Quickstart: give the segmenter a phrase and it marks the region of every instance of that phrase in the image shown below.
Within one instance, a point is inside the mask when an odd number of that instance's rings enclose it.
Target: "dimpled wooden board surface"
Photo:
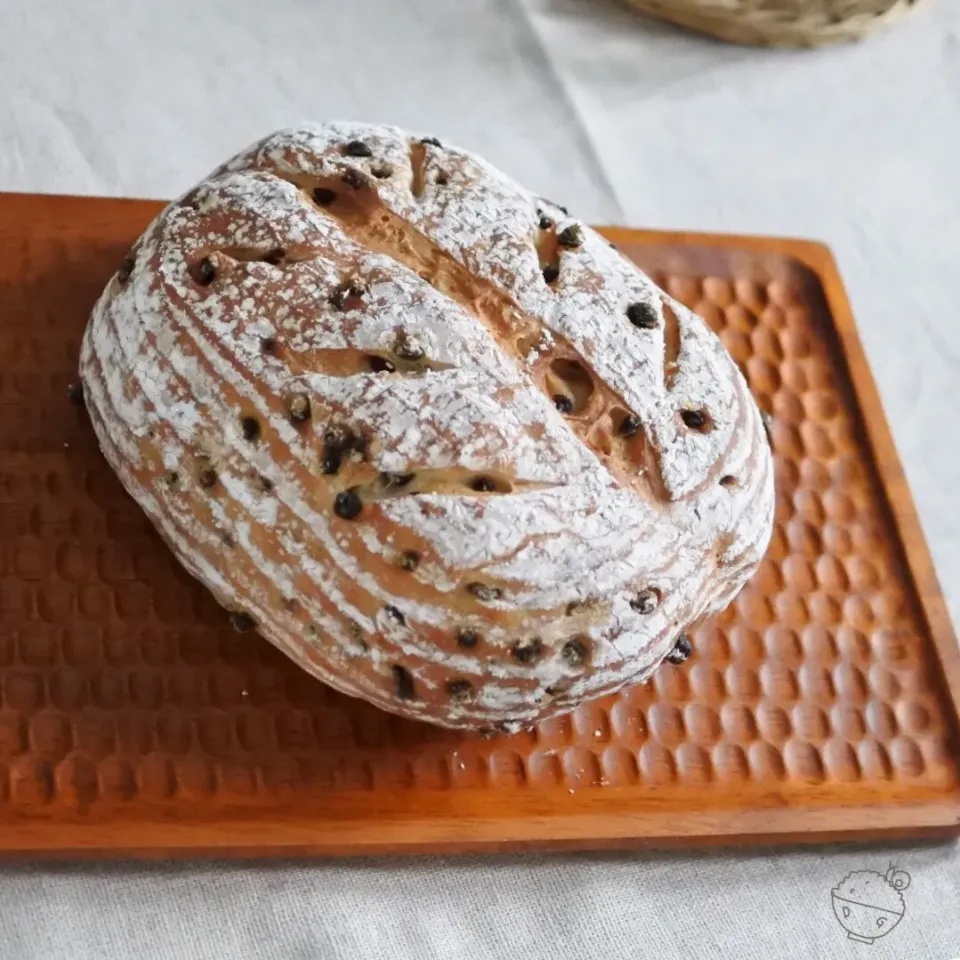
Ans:
[[[486,740],[406,722],[336,693],[308,676],[256,635],[233,632],[226,614],[177,564],[101,458],[81,404],[68,399],[82,331],[96,296],[160,205],[153,202],[8,195],[0,204],[0,853],[18,857],[303,855],[726,843],[955,835],[960,821],[960,762],[957,749],[958,656],[955,639],[833,261],[823,246],[799,241],[611,230],[606,233],[666,289],[705,316],[741,365],[762,408],[771,413],[778,493],[777,524],[767,559],[733,607],[693,635],[694,656],[683,666],[664,665],[649,683],[582,707],[529,733]]]

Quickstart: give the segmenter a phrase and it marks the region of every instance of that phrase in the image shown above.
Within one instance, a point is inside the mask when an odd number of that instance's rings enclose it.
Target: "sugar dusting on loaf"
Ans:
[[[125,260],[97,303],[82,344],[81,371],[88,410],[105,456],[187,569],[211,590],[240,628],[255,628],[319,679],[394,712],[449,726],[514,730],[649,676],[687,628],[729,604],[756,568],[771,535],[774,501],[772,459],[758,410],[735,363],[702,321],[664,293],[602,238],[554,203],[538,198],[469,152],[390,127],[331,122],[278,132],[228,162],[160,214]]]

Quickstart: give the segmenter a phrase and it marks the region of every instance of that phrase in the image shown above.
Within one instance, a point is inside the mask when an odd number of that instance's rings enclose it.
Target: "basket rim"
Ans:
[[[795,3],[779,6],[766,4],[761,6],[758,0],[624,0],[628,5],[643,14],[730,42],[746,45],[806,47],[862,39],[902,19],[931,0],[860,0],[856,3],[819,4],[798,17]],[[842,16],[837,9],[847,8]]]

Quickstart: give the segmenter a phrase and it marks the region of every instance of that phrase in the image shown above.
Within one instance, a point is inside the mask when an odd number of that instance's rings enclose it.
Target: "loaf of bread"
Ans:
[[[322,681],[398,714],[451,727],[513,731],[645,678],[667,657],[679,662],[690,650],[685,631],[732,600],[758,565],[771,535],[774,504],[772,457],[758,410],[735,364],[703,321],[665,294],[606,241],[557,204],[538,198],[466,150],[383,126],[333,122],[277,132],[228,162],[160,214],[123,261],[96,306],[81,346],[81,375],[91,420],[108,461],[186,568],[210,589],[240,630],[256,630]]]

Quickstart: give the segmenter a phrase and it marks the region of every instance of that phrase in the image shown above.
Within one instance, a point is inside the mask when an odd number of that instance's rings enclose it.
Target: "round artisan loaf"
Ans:
[[[464,150],[384,126],[332,123],[277,132],[227,163],[157,217],[125,260],[97,303],[83,341],[80,370],[93,423],[105,456],[183,563],[230,610],[237,629],[256,629],[310,672],[338,689],[400,714],[452,727],[514,730],[647,677],[664,658],[689,652],[683,631],[730,602],[759,563],[771,535],[774,503],[772,460],[760,414],[737,367],[704,322],[664,293],[596,233]]]

